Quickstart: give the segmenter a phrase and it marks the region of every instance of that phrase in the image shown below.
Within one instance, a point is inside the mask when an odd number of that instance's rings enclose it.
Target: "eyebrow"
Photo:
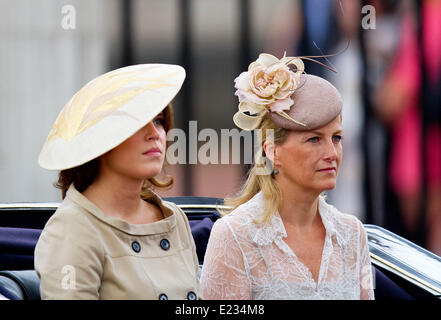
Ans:
[[[309,131],[305,133],[305,135],[308,134],[321,135],[319,136],[323,135],[323,132],[317,131]],[[336,130],[336,131],[332,133],[335,134],[339,134],[337,133],[341,134],[343,131],[342,129],[338,129],[340,130]]]

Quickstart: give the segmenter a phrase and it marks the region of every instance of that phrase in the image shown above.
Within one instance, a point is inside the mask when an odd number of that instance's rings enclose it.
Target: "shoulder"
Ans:
[[[173,230],[178,234],[179,234],[183,243],[190,243],[193,245],[194,241],[192,232],[188,218],[184,211],[177,205],[173,202],[167,201],[162,200],[161,202],[162,206],[172,211],[175,218],[176,226]]]
[[[321,204],[323,204],[326,208],[330,218],[336,222],[348,227],[357,227],[362,222],[354,215],[349,213],[345,213],[341,211],[333,205],[329,203],[322,196],[321,198]]]
[[[344,228],[353,232],[355,232],[362,228],[363,226],[362,222],[354,215],[353,214],[345,213],[338,211],[335,214],[335,218],[339,225]]]
[[[213,225],[209,236],[207,248],[207,252],[216,251],[218,255],[222,252],[229,252],[229,256],[232,257],[234,256],[233,252],[241,249],[244,245],[244,244],[250,242],[247,228],[239,223],[239,217],[230,213],[215,221]]]
[[[161,200],[161,205],[170,210],[171,210],[176,217],[176,223],[180,225],[184,225],[184,226],[188,225],[188,218],[184,211],[176,204],[170,201]]]
[[[224,215],[214,223],[210,236],[210,237],[225,238],[232,238],[238,241],[245,241],[249,240],[250,236],[249,234],[251,225],[255,223],[253,222],[254,216],[257,212],[256,210],[261,210],[261,207],[257,209],[253,207],[253,201],[249,200],[239,206],[229,213]]]
[[[243,204],[235,209],[229,213],[224,215],[214,223],[217,225],[217,229],[227,231],[227,230],[234,231],[239,231],[246,225],[251,221],[251,216],[245,204]]]
[[[97,249],[101,249],[101,245],[99,227],[98,221],[93,221],[94,217],[86,212],[85,210],[73,202],[65,199],[60,206],[47,222],[41,234],[36,247],[36,252],[40,251],[53,250],[49,248],[61,246],[68,247],[76,246],[77,247],[86,246],[89,248],[96,247]]]
[[[182,209],[178,205],[171,201],[164,200],[160,195],[151,189],[149,189],[146,194],[143,195],[143,199],[148,202],[152,203],[159,207],[165,216],[169,216],[172,214],[174,215],[178,224],[188,223],[188,219],[186,215]]]
[[[174,212],[177,213],[182,216],[182,215],[185,216],[185,214],[181,208],[176,204],[174,202],[168,201],[161,199],[161,201],[162,205],[168,208]]]
[[[64,201],[48,221],[43,230],[36,245],[34,254],[35,258],[34,262],[36,270],[41,273],[50,272],[62,265],[78,265],[85,264],[89,261],[102,261],[104,257],[104,247],[102,234],[99,225],[102,223],[89,214],[74,203],[68,201]]]
[[[87,213],[87,211],[74,202],[65,199],[60,205],[59,207],[47,222],[42,232],[57,231],[64,234],[69,233],[82,232],[86,229],[96,229],[92,221],[93,216]]]
[[[258,217],[264,214],[264,198],[262,192],[259,192],[247,201],[238,206],[228,214],[221,219],[226,219],[225,221],[233,225],[237,225],[248,224]]]
[[[348,242],[356,237],[364,236],[365,232],[363,224],[355,215],[347,213],[343,213],[334,206],[326,202],[325,199],[321,199],[324,208],[326,208],[326,217],[335,228],[336,232],[343,238]]]

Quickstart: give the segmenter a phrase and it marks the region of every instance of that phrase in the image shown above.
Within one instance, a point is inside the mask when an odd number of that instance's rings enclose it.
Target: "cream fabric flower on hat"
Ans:
[[[46,140],[38,159],[40,166],[50,170],[62,170],[78,166],[96,158],[115,147],[131,136],[153,119],[169,104],[179,91],[185,78],[185,71],[181,66],[162,64],[144,64],[125,67],[111,71],[96,78],[89,82],[72,97],[60,112]]]
[[[300,82],[300,76],[304,71],[304,64],[300,58],[284,56],[281,60],[270,54],[260,54],[259,58],[249,66],[248,71],[241,73],[235,80],[236,95],[239,97],[239,112],[237,112],[233,119],[236,125],[245,130],[253,130],[259,125],[265,115],[269,111],[276,112],[284,117],[288,117],[292,121],[296,121],[288,116],[283,110],[289,110],[294,103],[291,97]],[[290,65],[294,65],[297,69],[294,71],[289,68]],[[244,113],[257,114],[257,116],[250,116]]]
[[[304,73],[304,65],[302,59],[310,60],[336,72],[333,68],[328,67],[310,56],[302,57],[284,57],[279,59],[269,54],[260,54],[259,58],[249,66],[248,71],[241,73],[235,80],[236,94],[239,98],[239,109],[233,117],[234,123],[243,130],[253,130],[258,128],[264,118],[268,116],[277,126],[290,130],[298,130],[302,131],[315,129],[328,123],[341,113],[343,103],[340,93],[330,82],[322,78]],[[289,69],[291,65],[295,66],[295,70]],[[329,57],[334,55],[320,56]]]

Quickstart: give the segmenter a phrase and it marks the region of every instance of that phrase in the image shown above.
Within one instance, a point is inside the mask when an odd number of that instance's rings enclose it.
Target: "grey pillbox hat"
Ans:
[[[291,118],[305,125],[303,126],[287,119],[275,112],[269,112],[268,115],[273,122],[280,127],[291,130],[303,131],[312,130],[323,126],[327,124],[337,117],[341,113],[343,104],[341,96],[337,89],[328,81],[320,77],[307,74],[301,74],[300,82],[292,96],[294,103],[290,109],[285,111]]]

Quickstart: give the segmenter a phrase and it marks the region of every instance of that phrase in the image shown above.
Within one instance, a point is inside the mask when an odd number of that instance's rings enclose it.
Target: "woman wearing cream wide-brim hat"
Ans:
[[[45,226],[35,250],[35,268],[41,280],[40,288],[42,299],[199,299],[198,284],[198,261],[193,238],[185,214],[173,203],[164,201],[151,190],[151,186],[164,187],[172,184],[172,177],[161,175],[166,149],[166,133],[172,126],[172,111],[170,103],[180,89],[185,77],[185,71],[180,65],[147,64],[126,67],[109,72],[91,81],[73,96],[60,113],[44,145],[38,160],[43,169],[60,170],[57,186],[62,190],[63,202]]]
[[[236,79],[236,93],[239,97],[239,110],[233,118],[236,125],[245,130],[261,129],[262,156],[266,155],[272,165],[272,171],[266,172],[257,164],[265,162],[258,160],[249,173],[248,179],[237,197],[224,202],[233,208],[214,224],[205,255],[201,278],[201,291],[205,299],[373,299],[371,266],[365,231],[360,221],[354,216],[342,213],[327,203],[321,193],[335,187],[338,169],[342,156],[341,97],[335,87],[322,78],[305,74],[302,59],[287,57],[280,59],[264,53],[249,68]]]

